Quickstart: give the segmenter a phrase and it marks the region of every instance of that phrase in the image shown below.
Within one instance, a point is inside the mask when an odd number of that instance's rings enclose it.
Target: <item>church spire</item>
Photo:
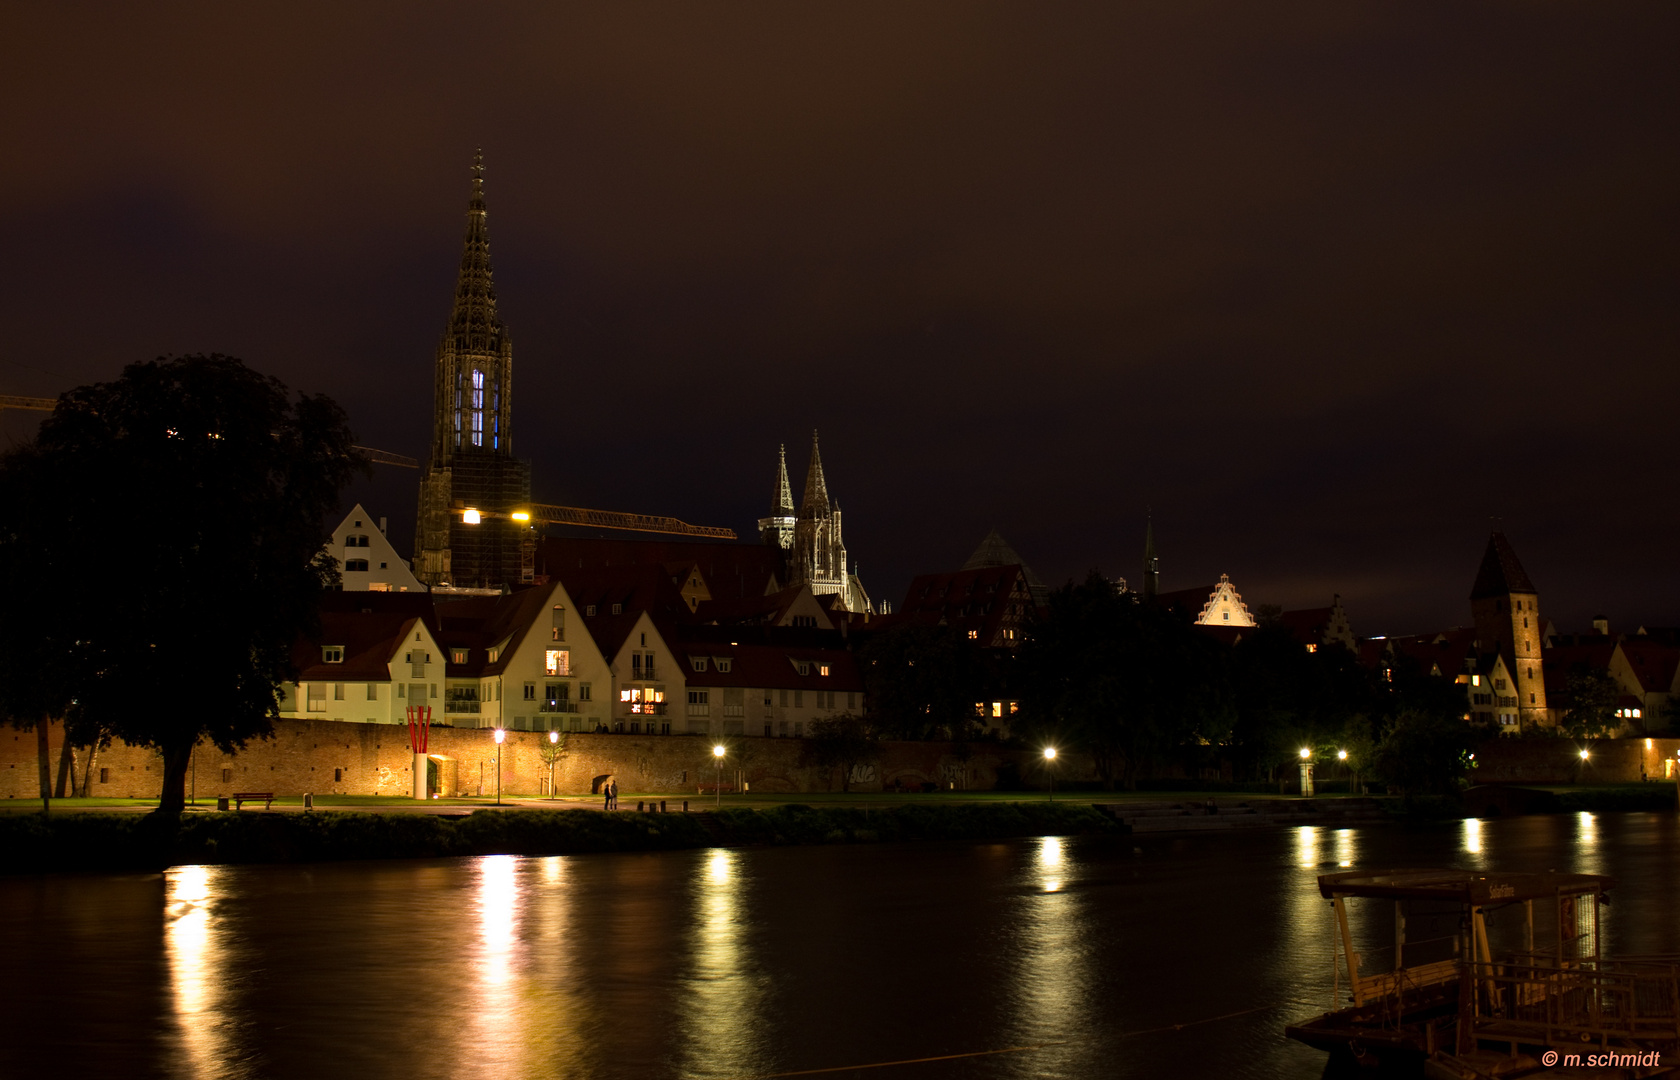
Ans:
[[[1159,574],[1159,565],[1152,533],[1152,514],[1146,518],[1146,535],[1142,592],[1144,599],[1152,599],[1158,594]]]
[[[779,446],[779,458],[773,503],[773,515],[779,517],[792,517],[795,512],[785,454],[785,443]]]
[[[462,255],[452,313],[445,337],[460,339],[464,336],[470,340],[457,343],[457,347],[495,350],[489,338],[505,336],[505,329],[498,318],[490,259],[486,208],[484,196],[482,150],[475,153],[472,169],[472,188]]]
[[[819,452],[817,431],[813,430],[811,456],[804,488],[800,512],[800,516],[828,515],[830,507],[825,478]]]

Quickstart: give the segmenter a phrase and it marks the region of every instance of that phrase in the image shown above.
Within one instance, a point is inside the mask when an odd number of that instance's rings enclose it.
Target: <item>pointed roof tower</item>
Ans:
[[[779,446],[779,460],[773,500],[773,515],[779,517],[792,517],[795,512],[785,454],[785,444]]]
[[[472,182],[464,245],[451,317],[445,333],[447,338],[459,339],[463,336],[505,337],[505,328],[498,317],[490,258],[483,178],[482,149],[475,153]],[[476,347],[487,347],[485,341]],[[470,340],[466,347],[473,348]]]
[[[800,512],[801,516],[826,516],[831,508],[818,446],[818,433],[813,429],[811,456],[804,488]]]
[[[1510,595],[1514,593],[1537,593],[1537,590],[1523,568],[1508,540],[1500,531],[1494,531],[1491,535],[1469,598],[1473,600]]]

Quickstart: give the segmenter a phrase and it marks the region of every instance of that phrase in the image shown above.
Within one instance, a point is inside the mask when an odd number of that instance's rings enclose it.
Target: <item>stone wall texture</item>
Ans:
[[[244,750],[228,756],[207,743],[200,745],[188,786],[200,800],[240,792],[255,792],[401,796],[411,794],[413,759],[407,726],[281,718],[270,739],[252,741]],[[606,779],[617,780],[621,794],[710,795],[720,778],[710,739],[688,735],[642,736],[573,733],[566,734],[552,772],[557,795],[594,794]],[[855,773],[852,790],[871,791],[936,783],[941,788],[988,790],[996,784],[999,767],[1015,759],[1016,752],[988,743],[971,744],[967,758],[958,757],[949,743],[885,743],[878,762]],[[798,739],[730,736],[721,774],[724,791],[813,792],[841,789],[840,773],[800,763],[805,741]],[[433,727],[427,748],[439,796],[496,794],[498,749],[489,730]],[[118,743],[96,754],[91,796],[155,798],[161,782],[161,759],[154,751]],[[500,752],[501,793],[512,796],[546,795],[550,770],[541,757],[548,733],[508,731]],[[36,799],[39,791],[35,732],[0,728],[0,799]],[[63,737],[60,725],[49,729],[55,781]],[[78,777],[86,766],[85,751],[78,752],[75,766]]]

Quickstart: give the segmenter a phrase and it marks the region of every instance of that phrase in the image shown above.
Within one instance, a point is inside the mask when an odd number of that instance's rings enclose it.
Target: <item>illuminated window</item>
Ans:
[[[623,689],[621,692],[621,702],[631,702],[633,693],[639,697],[639,690]]]
[[[322,646],[322,661],[325,663],[342,663],[344,656],[344,650],[343,646],[335,646]]]
[[[468,649],[451,649],[451,663],[459,665],[467,663],[468,659]]]
[[[823,677],[829,676],[830,672],[829,665],[824,664],[819,666],[819,675]]]
[[[551,649],[545,651],[545,673],[552,676],[566,676],[570,675],[569,666],[569,651]]]
[[[967,637],[972,640],[976,640],[978,637],[978,631],[972,629],[967,631]]]
[[[472,392],[471,441],[474,446],[483,446],[483,436],[484,376],[482,371],[474,370],[472,374]]]
[[[1318,645],[1312,643],[1306,644],[1306,650],[1310,653],[1316,653]]]

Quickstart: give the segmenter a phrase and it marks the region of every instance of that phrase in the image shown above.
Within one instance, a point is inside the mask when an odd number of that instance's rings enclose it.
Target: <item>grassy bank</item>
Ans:
[[[765,810],[729,809],[717,814],[610,814],[581,810],[497,812],[484,811],[461,817],[333,812],[301,814],[215,813],[170,819],[156,815],[75,814],[50,816],[13,814],[0,817],[0,867],[10,873],[153,869],[179,864],[296,862],[505,854],[537,855],[692,848],[731,844],[810,844],[929,840],[976,840],[1118,831],[1113,821],[1087,805],[1034,803],[901,806],[860,810],[787,805]]]

